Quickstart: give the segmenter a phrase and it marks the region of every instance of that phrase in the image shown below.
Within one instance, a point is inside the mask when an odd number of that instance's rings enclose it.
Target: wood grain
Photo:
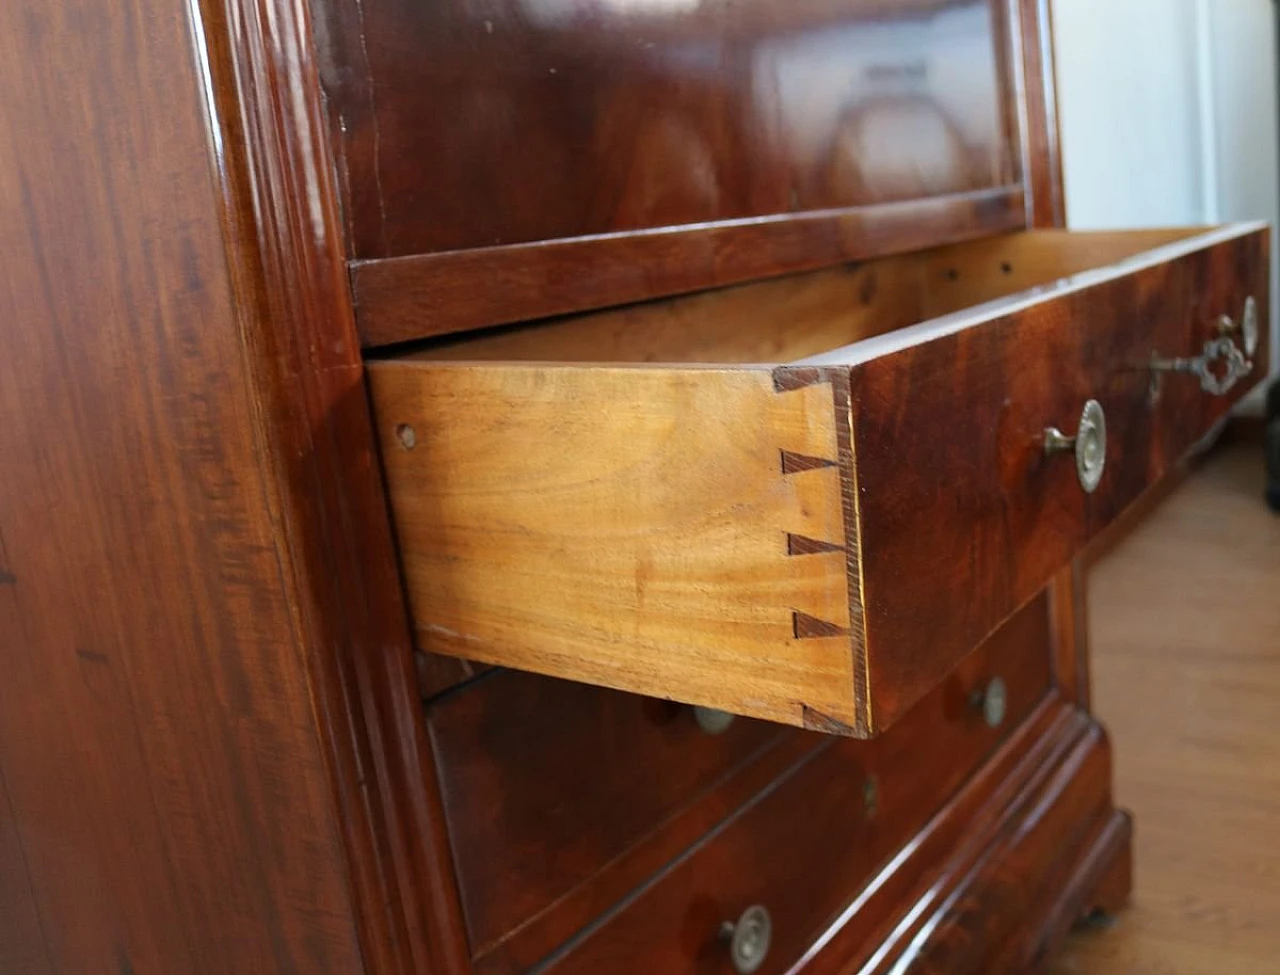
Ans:
[[[707,288],[1026,226],[1027,201],[1020,176],[1034,134],[1023,135],[1010,72],[1021,31],[1007,28],[1002,5],[984,0],[919,0],[908,5],[846,0],[769,6],[717,0],[691,8],[650,8],[638,19],[600,1],[530,18],[492,6],[482,15],[454,0],[427,7],[396,0],[364,9],[352,0],[327,0],[318,7],[325,24],[325,78],[347,195],[358,316],[366,345],[378,345]],[[693,74],[682,67],[692,52],[705,52]],[[513,179],[509,159],[526,160]]]
[[[925,873],[937,882],[954,848],[934,849],[914,862],[893,864],[894,855],[930,829],[932,819],[1004,742],[1017,737],[1024,721],[1039,722],[1042,705],[1062,718],[1062,707],[1046,697],[1050,682],[1047,605],[1039,599],[1008,623],[986,646],[969,658],[905,720],[876,742],[827,739],[738,809],[732,810],[658,877],[615,906],[535,969],[551,973],[719,972],[727,969],[724,946],[716,938],[721,921],[736,919],[751,904],[764,904],[774,917],[774,939],[763,973],[789,972],[828,933],[833,920],[848,911],[844,924],[867,926],[908,915],[914,902],[907,894]],[[984,814],[967,819],[964,829],[982,847],[982,830],[1000,821],[1002,808],[996,792],[1017,793],[1017,775],[1006,778],[976,776],[992,805]],[[972,703],[974,694],[997,674],[1008,682],[1009,706],[1004,724],[988,727]],[[1045,763],[1057,736],[1045,733],[1048,745],[1023,739],[1021,747],[1043,748],[1038,760]],[[814,970],[848,964],[848,953],[832,952]],[[1078,736],[1085,721],[1065,720],[1060,730]],[[901,896],[878,898],[875,884],[897,887]],[[1105,793],[1106,778],[1089,777],[1089,791]]]
[[[363,259],[442,252],[801,214],[1015,185],[1018,156],[1001,110],[1008,82],[1001,72],[1000,39],[989,0],[913,0],[908,4],[861,0],[820,0],[783,5],[712,0],[631,10],[600,0],[529,10],[495,3],[481,12],[462,0],[441,0],[430,5],[392,0],[361,8],[352,0],[325,0],[320,13],[328,20],[325,83],[341,132],[354,257]]]
[[[1134,904],[1107,930],[1084,932],[1071,940],[1049,971],[1054,975],[1087,972],[1097,975],[1250,975],[1273,968],[1280,937],[1272,919],[1280,909],[1280,835],[1275,814],[1280,782],[1274,756],[1280,721],[1274,698],[1280,691],[1280,662],[1275,653],[1280,613],[1274,594],[1280,575],[1280,521],[1263,504],[1264,460],[1259,448],[1242,444],[1212,455],[1146,521],[1093,566],[1090,581],[1095,706],[1111,727],[1117,755],[1116,793],[1138,818]]]
[[[477,971],[492,975],[515,975],[594,923],[741,808],[826,739],[740,718],[720,737],[700,731],[689,707],[508,671],[440,701],[431,711],[462,885],[473,929]],[[1049,686],[1047,607],[1038,599],[1018,613],[884,740],[850,747],[848,759],[892,779],[908,755],[928,752],[938,774],[921,777],[918,789],[893,792],[879,807],[894,825],[876,833],[871,857],[925,821],[966,775],[1038,705]],[[1007,683],[1007,719],[994,731],[978,719],[972,696],[996,675]],[[831,814],[843,803],[855,810],[863,804],[861,777],[833,775]],[[950,741],[945,753],[934,754],[933,741]],[[734,870],[750,874],[752,862],[745,861]],[[811,807],[792,801],[796,814]]]
[[[1088,624],[1089,620],[1085,558],[1078,556],[1057,573],[1048,590],[1052,622],[1056,681],[1062,695],[1069,700],[1074,700],[1082,709],[1089,710],[1090,689]]]
[[[398,350],[394,357],[435,361],[502,360],[582,362],[714,362],[759,363],[792,361],[914,323],[924,318],[922,287],[923,260],[911,254],[677,297],[555,319],[539,324],[492,330],[460,337],[447,337],[415,350]]]
[[[1058,280],[1074,274],[1127,260],[1146,251],[1197,236],[1194,227],[1149,230],[1078,232],[1052,230],[1007,234],[824,270],[551,320],[536,324],[441,339],[421,347],[394,351],[392,357],[434,361],[653,362],[783,363],[801,359]]]
[[[1239,315],[1247,294],[1266,295],[1267,231],[1246,227],[1190,238],[1113,265],[1107,272],[1084,272],[1026,297],[994,302],[926,325],[918,338],[908,330],[863,343],[868,359],[852,368],[853,430],[859,480],[863,605],[868,675],[876,721],[888,723],[1010,612],[1042,587],[1149,486],[1163,478],[1261,377],[1260,367],[1224,397],[1207,396],[1193,377],[1169,377],[1153,403],[1147,362],[1153,349],[1199,350],[1224,312]],[[1042,431],[1051,424],[1073,432],[1082,404],[1091,397],[1101,402],[1108,419],[1106,470],[1096,493],[1081,490],[1071,455],[1045,456]],[[809,360],[826,365],[843,353]]]
[[[382,486],[376,464],[361,358],[355,337],[338,202],[319,89],[315,30],[306,5],[255,0],[209,0],[200,9],[217,174],[246,371],[253,388],[263,470],[290,600],[310,676],[316,725],[327,744],[337,814],[346,844],[352,907],[366,967],[379,973],[465,973],[464,939],[431,756],[417,697],[415,666]]]
[[[359,327],[365,346],[389,345],[478,328],[623,304],[834,265],[1012,230],[1023,226],[1024,201],[1021,189],[1009,187],[954,196],[704,227],[665,230],[354,262],[352,276]]]
[[[992,789],[990,776],[979,777],[985,788],[968,787],[908,850],[908,864],[884,877],[887,883],[875,891],[872,903],[893,891],[916,909],[905,917],[847,914],[804,970],[807,975],[895,975],[899,972],[974,975],[997,972],[1027,975],[1038,971],[1072,926],[1095,909],[1119,909],[1129,890],[1131,827],[1127,817],[1110,809],[1108,797],[1109,753],[1097,727],[1064,753],[1061,739],[1072,740],[1072,725],[1038,726],[1036,731],[1050,748],[1029,753],[1049,767],[1038,769],[1027,759],[1011,770],[1007,759],[1002,763],[1010,780]],[[953,851],[940,876],[930,872],[927,859],[946,849]],[[895,890],[899,874],[906,874],[918,886]],[[988,818],[999,808],[1006,809],[1003,820]],[[974,803],[984,801],[996,807],[980,810]],[[1010,787],[1021,791],[1010,804]]]
[[[529,19],[492,6],[483,13],[451,0],[427,8],[397,0],[365,10],[354,0],[321,2],[324,73],[351,223],[353,272],[362,337],[373,346],[681,293],[1026,227],[1061,224],[1063,210],[1047,0],[920,0],[904,5],[871,0],[820,0],[778,6],[717,0],[690,8],[672,6],[633,17],[602,0]],[[691,75],[681,67],[688,51],[717,50]],[[508,159],[527,160],[513,179]]]
[[[13,972],[353,973],[364,964],[326,738],[316,723],[309,648],[298,628],[295,590],[272,510],[273,478],[264,465],[255,387],[245,368],[244,323],[235,307],[200,74],[183,5],[78,0],[19,0],[0,5],[0,126],[12,136],[0,142],[0,311],[6,348],[0,368],[0,527],[13,584],[0,587],[0,762],[5,782],[2,957]]]
[[[1189,236],[1186,230],[1076,236],[1050,231],[887,262],[777,288],[809,299],[797,314],[805,326],[788,342],[785,305],[762,298],[764,284],[725,292],[726,315],[705,295],[689,313],[661,307],[591,317],[607,327],[598,335],[576,319],[371,363],[371,386],[420,644],[423,648],[806,726],[864,735],[886,728],[1176,462],[1251,384],[1243,381],[1225,398],[1209,398],[1190,377],[1168,377],[1153,402],[1147,362],[1153,349],[1197,352],[1223,312],[1239,314],[1247,294],[1266,298],[1266,232],[1247,226]],[[1104,483],[1092,496],[1081,491],[1071,457],[1045,457],[1042,431],[1051,425],[1073,430],[1084,401],[1100,400],[1112,427]],[[760,350],[803,351],[836,336],[900,324],[915,297],[921,308],[944,316],[772,368],[749,364]],[[707,340],[676,339],[673,357],[705,358],[683,365],[660,363],[667,340],[704,322]],[[867,299],[848,313],[824,295],[848,295],[855,286]],[[545,342],[550,361],[507,362],[508,353],[535,360]],[[744,312],[747,297],[765,311]]]
[[[1036,228],[1064,227],[1066,223],[1066,205],[1062,172],[1062,154],[1057,112],[1057,99],[1052,30],[1052,6],[1050,0],[1008,0],[1010,7],[1016,7],[1017,16],[1010,18],[1014,85],[1013,111],[1022,115],[1021,165],[1026,191],[1028,215],[1027,226]]]
[[[506,670],[459,694],[452,695],[431,707],[431,728],[445,791],[452,839],[474,954],[487,955],[513,934],[528,944],[527,923],[548,912],[564,913],[563,899],[588,882],[602,887],[600,875],[692,804],[705,800],[767,751],[780,749],[791,756],[775,775],[797,758],[793,748],[777,749],[794,732],[776,724],[738,719],[719,736],[701,730],[689,706]]]
[[[384,462],[395,498],[396,529],[410,553],[405,570],[421,643],[426,649],[734,710],[749,699],[751,714],[801,725],[825,717],[843,725],[859,725],[853,656],[849,651],[850,603],[839,465],[784,473],[783,450],[836,462],[839,456],[835,394],[829,382],[779,392],[771,369],[701,370],[507,367],[458,368],[422,363],[409,368],[382,363],[371,366],[371,383],[380,409]],[[796,556],[787,551],[788,532],[839,546],[832,551]],[[538,448],[536,444],[560,441],[572,454]],[[412,426],[413,449],[404,448],[404,424]],[[716,460],[706,464],[707,444],[716,444]],[[565,461],[590,458],[589,468]]]
[[[1077,274],[1135,258],[1147,251],[1188,240],[1211,229],[1179,227],[1114,231],[1073,231],[1050,229],[996,236],[959,245],[934,248],[912,256],[921,303],[920,319],[935,318]]]

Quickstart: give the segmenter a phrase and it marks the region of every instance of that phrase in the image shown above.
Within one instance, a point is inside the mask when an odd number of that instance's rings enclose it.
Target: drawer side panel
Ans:
[[[769,369],[638,368],[377,363],[370,370],[389,489],[418,638],[423,649],[798,724],[850,731],[865,723],[855,704],[838,424],[831,374],[810,369],[802,382],[777,381]]]

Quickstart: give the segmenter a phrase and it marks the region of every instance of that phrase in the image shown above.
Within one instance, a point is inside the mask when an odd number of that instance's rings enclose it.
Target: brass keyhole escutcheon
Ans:
[[[1250,375],[1254,368],[1253,358],[1260,339],[1257,304],[1253,296],[1248,296],[1245,302],[1240,322],[1225,314],[1220,317],[1214,334],[1205,341],[1199,355],[1169,358],[1153,352],[1148,365],[1152,375],[1152,401],[1157,397],[1159,378],[1166,373],[1191,375],[1198,379],[1204,392],[1217,396],[1224,396],[1234,388],[1238,381]],[[1239,347],[1235,340],[1237,335],[1241,341]]]

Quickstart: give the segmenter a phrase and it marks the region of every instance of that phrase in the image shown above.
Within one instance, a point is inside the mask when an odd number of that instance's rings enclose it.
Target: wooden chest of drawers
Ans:
[[[1109,744],[1090,712],[1081,552],[1218,427],[1267,361],[1269,234],[1259,225],[1078,235],[1064,230],[1047,0],[195,0],[15,0],[0,6],[0,116],[14,137],[0,149],[0,295],[8,335],[0,391],[0,972],[351,975],[1004,973],[1028,971],[1081,915],[1120,909],[1130,889],[1130,822],[1111,803]]]

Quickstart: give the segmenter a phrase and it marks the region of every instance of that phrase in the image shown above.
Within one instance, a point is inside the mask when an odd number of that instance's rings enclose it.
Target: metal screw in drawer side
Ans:
[[[755,905],[746,909],[737,922],[724,922],[719,929],[719,938],[728,944],[732,963],[736,971],[742,975],[750,975],[758,970],[765,960],[771,943],[772,929],[771,917],[766,907]]]
[[[416,447],[417,441],[417,437],[415,429],[410,424],[401,424],[396,427],[395,432],[396,437],[402,448],[406,450],[412,450]]]
[[[981,714],[985,723],[994,729],[1003,723],[1007,709],[1007,687],[1004,680],[998,676],[993,678],[983,687],[974,692],[971,698],[972,708]]]

